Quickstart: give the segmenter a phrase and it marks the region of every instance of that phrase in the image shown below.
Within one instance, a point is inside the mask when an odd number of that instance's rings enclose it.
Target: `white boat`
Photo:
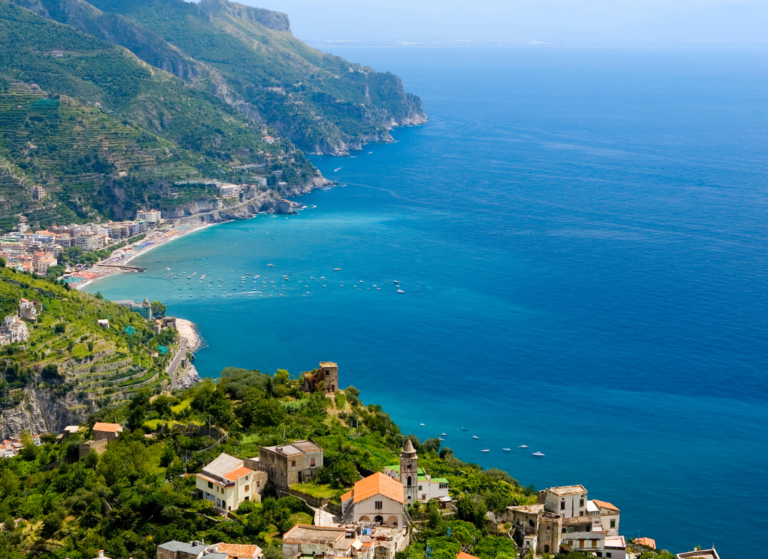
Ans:
[[[485,449],[481,450],[481,452],[490,452],[490,450],[488,449]]]
[[[267,264],[268,267],[274,267],[274,264]]]
[[[474,439],[479,439],[479,437],[475,435],[476,436],[471,437]]]
[[[528,446],[523,444],[524,445],[520,445],[519,448],[524,449],[528,448]]]
[[[341,268],[335,268],[334,271],[341,271]]]
[[[503,448],[503,451],[507,452],[511,452],[511,449],[509,448]]]
[[[445,441],[445,439],[441,437],[438,437],[438,440],[441,441]]]
[[[538,457],[544,457],[545,455],[539,451],[532,453],[533,456]]]
[[[425,424],[424,423],[420,423],[420,426],[425,426]]]
[[[396,292],[401,294],[405,292],[402,290],[396,290],[398,291]]]
[[[441,437],[442,436],[444,437],[448,435],[445,433],[441,433]]]

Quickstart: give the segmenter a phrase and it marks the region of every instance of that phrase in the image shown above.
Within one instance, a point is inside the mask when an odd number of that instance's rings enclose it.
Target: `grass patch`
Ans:
[[[313,517],[309,515],[310,514],[302,512],[292,514],[290,518],[293,525],[300,524],[304,524],[313,525]]]
[[[192,400],[191,398],[184,400],[176,406],[171,406],[171,410],[174,415],[179,415],[183,413],[187,409],[191,406]]]
[[[343,490],[334,489],[329,484],[316,484],[298,483],[290,486],[290,489],[302,492],[316,498],[324,498],[328,499],[339,496],[343,493]]]

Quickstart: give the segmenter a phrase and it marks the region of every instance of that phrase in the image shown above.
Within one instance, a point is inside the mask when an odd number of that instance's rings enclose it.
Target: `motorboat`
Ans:
[[[523,444],[524,445],[520,445],[519,448],[524,449],[528,448],[528,446]]]
[[[475,435],[471,438],[475,439],[479,439],[479,437]]]
[[[420,423],[420,426],[425,426],[425,424],[424,423]]]
[[[445,433],[441,433],[441,437],[442,436],[444,437],[448,435]]]
[[[511,452],[511,449],[509,448],[503,448],[503,451],[507,452]]]
[[[491,451],[488,449],[484,449],[480,451],[484,453],[486,453]]]
[[[538,451],[531,454],[536,457],[544,457],[545,455],[546,454],[539,452],[541,451]]]

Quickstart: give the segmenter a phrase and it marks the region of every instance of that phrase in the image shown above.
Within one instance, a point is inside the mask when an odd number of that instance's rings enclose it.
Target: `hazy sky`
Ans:
[[[768,43],[768,0],[428,0],[238,0],[242,3],[289,13],[294,34],[303,39],[326,39],[432,41],[452,40],[569,43]]]

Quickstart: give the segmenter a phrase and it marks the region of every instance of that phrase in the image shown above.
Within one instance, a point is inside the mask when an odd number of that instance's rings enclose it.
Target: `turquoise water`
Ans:
[[[325,175],[345,185],[300,198],[309,207],[297,216],[268,216],[209,228],[152,251],[134,262],[149,269],[146,274],[114,277],[91,285],[111,299],[155,297],[168,303],[170,313],[196,321],[207,344],[195,361],[202,375],[214,376],[226,365],[299,373],[326,359],[339,362],[342,384],[360,387],[366,402],[382,404],[404,430],[425,438],[447,433],[447,444],[466,460],[506,469],[523,483],[543,486],[583,483],[593,496],[621,507],[621,533],[648,537],[674,552],[715,543],[724,557],[755,549],[768,524],[762,514],[735,514],[747,504],[765,502],[768,464],[768,347],[767,234],[768,186],[768,59],[764,50],[666,49],[380,49],[338,49],[341,56],[397,73],[423,100],[431,120],[426,126],[395,132],[397,144],[368,146],[354,158],[314,158]],[[193,280],[166,281],[167,267]],[[202,289],[210,278],[220,287]]]

